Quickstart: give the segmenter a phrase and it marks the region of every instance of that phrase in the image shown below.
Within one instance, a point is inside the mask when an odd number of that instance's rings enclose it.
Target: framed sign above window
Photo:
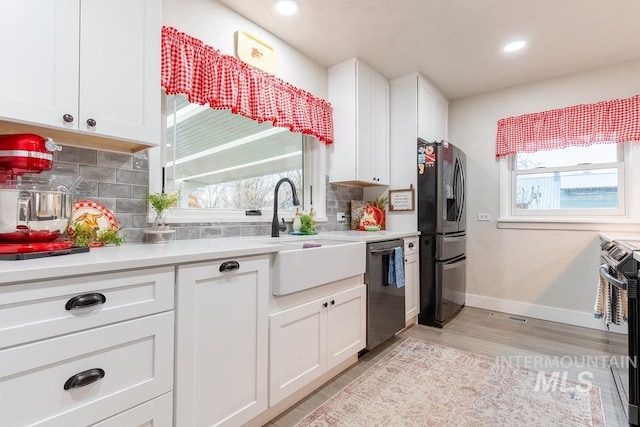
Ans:
[[[268,44],[258,39],[258,38],[243,31],[238,31],[236,34],[236,53],[238,58],[244,62],[258,69],[270,74],[275,74],[276,70],[276,60],[274,48]]]

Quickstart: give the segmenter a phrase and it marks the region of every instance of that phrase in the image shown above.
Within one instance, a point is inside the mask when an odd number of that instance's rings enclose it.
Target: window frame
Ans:
[[[606,168],[619,167],[618,181],[620,198],[620,207],[614,211],[592,210],[541,210],[532,215],[532,211],[517,212],[515,191],[516,173],[516,156],[512,155],[499,159],[499,182],[500,186],[499,203],[500,214],[497,223],[497,228],[532,229],[591,230],[618,230],[623,231],[632,230],[637,231],[637,227],[640,222],[640,191],[633,191],[632,183],[640,179],[640,143],[636,142],[619,143],[622,158],[617,162],[595,165],[573,166],[572,170],[583,169]],[[541,173],[550,172],[561,169],[566,171],[571,169],[564,167],[550,167],[542,169],[535,169],[528,173]],[[634,160],[637,165],[634,169]]]
[[[316,214],[316,222],[326,222],[326,145],[313,136],[303,135],[303,180],[304,184],[303,205],[300,210],[308,211],[313,207]],[[245,210],[225,209],[190,208],[169,208],[166,217],[168,223],[219,223],[232,222],[271,223],[273,216],[273,209],[264,209],[261,216],[246,216]],[[162,177],[162,171],[164,163],[163,155],[163,147],[166,143],[166,127],[163,125],[161,144],[149,150],[149,193],[161,192],[163,188]],[[289,211],[278,208],[279,217],[287,220],[293,220],[296,211]],[[166,123],[166,95],[163,91],[162,123]],[[156,215],[149,210],[147,219],[151,223]],[[312,187],[314,196],[312,200],[311,196]]]

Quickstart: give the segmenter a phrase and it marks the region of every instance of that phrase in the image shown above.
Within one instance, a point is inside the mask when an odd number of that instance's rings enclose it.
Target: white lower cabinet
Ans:
[[[0,416],[3,426],[86,426],[128,409],[170,391],[173,386],[173,334],[174,316],[172,311],[34,342],[0,350]]]
[[[171,266],[71,277],[0,286],[0,426],[87,426],[97,424],[103,426],[120,426],[149,425],[149,419],[157,426],[169,426],[172,422],[171,402],[164,401],[170,410],[149,404],[156,398],[170,394],[173,388],[174,368],[174,298],[175,268]],[[132,418],[123,414],[141,414],[145,415]],[[110,422],[120,416],[121,422]]]
[[[414,237],[404,239],[404,251],[405,257],[404,261],[405,275],[405,297],[406,319],[407,322],[411,320],[419,314],[419,238]]]
[[[269,320],[270,360],[269,403],[272,406],[355,354],[366,346],[366,285],[359,285],[350,289],[340,292],[271,314]]]
[[[172,427],[173,421],[173,393],[168,393],[150,401],[137,406],[134,408],[91,426],[92,427]]]
[[[267,409],[267,394],[269,255],[264,255],[178,266],[177,291],[176,340],[175,425],[196,427],[220,425],[237,426],[243,424]]]

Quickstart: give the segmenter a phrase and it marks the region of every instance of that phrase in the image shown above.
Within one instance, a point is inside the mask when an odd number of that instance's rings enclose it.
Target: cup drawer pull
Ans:
[[[227,261],[229,262],[225,262],[220,265],[219,270],[220,272],[237,270],[241,267],[237,261]]]
[[[105,376],[105,370],[98,368],[87,370],[76,374],[71,377],[65,382],[64,386],[64,390],[69,390],[73,388],[77,388],[85,386],[93,383],[101,379]]]
[[[103,304],[106,302],[106,298],[103,294],[99,293],[90,293],[76,296],[68,300],[65,306],[66,310],[71,310],[77,308],[89,307],[94,305]]]

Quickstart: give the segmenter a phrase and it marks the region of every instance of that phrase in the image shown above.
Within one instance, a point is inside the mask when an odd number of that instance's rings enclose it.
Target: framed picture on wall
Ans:
[[[389,190],[389,212],[398,211],[415,211],[415,192],[412,184],[409,189],[393,190]]]

